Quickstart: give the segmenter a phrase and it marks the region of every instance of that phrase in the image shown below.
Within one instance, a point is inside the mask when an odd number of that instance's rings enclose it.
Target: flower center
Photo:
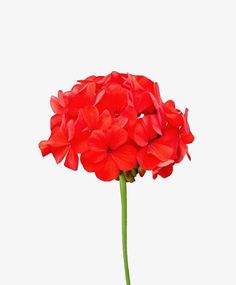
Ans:
[[[152,143],[154,141],[160,137],[160,135],[157,135],[157,136],[149,140],[148,139],[148,144]]]
[[[107,149],[107,153],[112,153],[112,149],[110,147]]]
[[[148,144],[152,144],[151,143],[156,140],[156,138],[154,138],[149,140],[148,139]]]

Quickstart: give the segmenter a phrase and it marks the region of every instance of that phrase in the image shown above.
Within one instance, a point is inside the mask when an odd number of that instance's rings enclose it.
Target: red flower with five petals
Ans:
[[[103,180],[107,181],[112,180],[118,177],[121,170],[127,171],[132,170],[135,165],[136,161],[136,156],[137,150],[133,143],[129,141],[127,131],[123,129],[116,126],[112,126],[107,132],[101,131],[94,131],[90,138],[89,143],[89,150],[81,155],[81,161],[85,169],[90,172],[90,171],[95,172],[97,177]]]

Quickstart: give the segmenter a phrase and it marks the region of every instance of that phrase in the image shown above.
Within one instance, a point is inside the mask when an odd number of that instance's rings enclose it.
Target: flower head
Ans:
[[[85,170],[95,173],[98,178],[105,181],[109,181],[117,178],[122,170],[125,174],[126,180],[132,182],[137,174],[143,176],[147,170],[151,170],[154,179],[159,175],[164,178],[172,173],[174,164],[179,163],[186,154],[190,158],[187,145],[193,142],[194,138],[188,123],[188,109],[183,113],[175,107],[174,101],[170,100],[164,103],[160,95],[158,84],[143,76],[113,72],[105,76],[91,76],[83,80],[79,80],[77,84],[73,86],[71,90],[65,92],[59,91],[57,97],[51,96],[51,106],[54,113],[50,120],[51,134],[49,139],[40,142],[39,147],[44,157],[51,152],[58,164],[65,158],[64,165],[73,170],[78,170],[79,157]]]

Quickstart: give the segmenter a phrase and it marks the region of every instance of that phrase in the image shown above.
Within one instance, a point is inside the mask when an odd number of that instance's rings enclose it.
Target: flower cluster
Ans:
[[[51,129],[51,134],[48,140],[40,141],[39,146],[43,156],[51,153],[58,164],[65,158],[64,165],[73,170],[78,170],[79,158],[84,168],[89,172],[94,172],[99,179],[109,181],[117,178],[122,170],[125,174],[127,181],[132,182],[138,172],[142,177],[146,170],[151,170],[154,179],[159,175],[165,178],[172,173],[174,164],[180,162],[187,153],[190,160],[187,144],[193,143],[194,137],[190,130],[188,122],[188,109],[183,113],[175,107],[174,101],[170,100],[164,103],[160,96],[158,84],[143,76],[113,72],[105,76],[91,76],[78,82],[70,91],[65,92],[59,91],[57,97],[52,96],[50,101],[52,109],[55,114],[51,117],[50,125]]]

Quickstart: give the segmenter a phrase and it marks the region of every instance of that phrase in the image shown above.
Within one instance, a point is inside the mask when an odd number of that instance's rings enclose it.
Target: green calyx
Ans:
[[[137,164],[136,164],[134,168],[132,170],[128,171],[124,171],[120,172],[123,173],[125,178],[126,182],[133,183],[135,181],[135,177],[136,177],[138,173],[141,177],[143,177],[146,171]],[[116,179],[119,180],[119,177]]]

